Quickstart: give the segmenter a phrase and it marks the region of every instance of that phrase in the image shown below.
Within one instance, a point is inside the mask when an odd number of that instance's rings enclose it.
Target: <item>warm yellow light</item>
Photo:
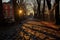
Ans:
[[[24,11],[20,10],[19,9],[19,13],[22,13]]]

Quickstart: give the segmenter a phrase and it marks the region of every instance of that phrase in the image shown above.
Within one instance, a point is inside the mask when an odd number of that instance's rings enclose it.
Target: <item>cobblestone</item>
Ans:
[[[0,40],[57,40],[60,39],[60,31],[54,30],[55,29],[47,28],[47,27],[42,27],[45,26],[43,24],[39,24],[37,21],[28,21],[29,22],[23,23],[23,25],[21,27],[19,27],[20,25],[17,25],[17,27],[16,27],[17,28],[12,31],[12,30],[6,32],[0,32]],[[31,24],[31,23],[33,23]],[[32,24],[34,24],[32,25]],[[37,24],[38,23],[38,24]],[[40,26],[41,25],[41,26]],[[54,37],[55,36],[55,37]]]

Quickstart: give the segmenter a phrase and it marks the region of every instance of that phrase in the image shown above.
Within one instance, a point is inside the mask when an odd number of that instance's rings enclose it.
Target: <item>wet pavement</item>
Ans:
[[[47,26],[46,27],[43,23],[39,23],[41,22],[34,20],[36,21],[32,20],[27,20],[23,22],[21,23],[23,24],[18,23],[20,24],[14,24],[16,25],[9,27],[11,26],[7,27],[7,30],[5,26],[3,30],[3,27],[2,29],[0,28],[1,29],[0,32],[0,40],[60,40],[60,30],[59,29],[51,28]],[[6,29],[6,30],[5,31],[5,29]]]

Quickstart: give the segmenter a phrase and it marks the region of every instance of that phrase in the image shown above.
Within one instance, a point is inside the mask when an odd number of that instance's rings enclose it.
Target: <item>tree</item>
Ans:
[[[52,13],[50,10],[51,10],[51,0],[46,0],[49,12],[49,17],[48,21],[52,21],[52,19],[51,18],[53,14]]]
[[[42,11],[43,15],[43,20],[45,20],[44,17],[45,19],[44,15],[45,7],[45,0],[43,2],[43,7]]]
[[[55,0],[55,2],[57,5],[55,9],[55,13],[56,23],[58,26],[60,23],[59,12],[59,0]]]
[[[45,0],[47,1],[48,8],[50,11],[51,7],[51,0]]]
[[[37,7],[37,12],[38,18],[41,18],[40,9],[41,0],[37,0],[38,8]]]
[[[0,21],[4,20],[3,19],[3,15],[2,10],[3,12],[2,5],[2,0],[0,0]]]

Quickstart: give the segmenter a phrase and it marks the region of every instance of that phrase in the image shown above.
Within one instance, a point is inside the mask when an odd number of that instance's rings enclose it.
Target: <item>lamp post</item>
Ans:
[[[25,6],[23,2],[23,0],[13,0],[13,6],[14,6],[14,15],[15,15],[15,21],[20,21],[23,18],[21,16],[23,15],[22,11],[25,12],[23,11],[25,9]],[[20,10],[20,6],[23,10]],[[18,14],[21,14],[21,15],[18,15]],[[22,14],[21,14],[22,13]]]

